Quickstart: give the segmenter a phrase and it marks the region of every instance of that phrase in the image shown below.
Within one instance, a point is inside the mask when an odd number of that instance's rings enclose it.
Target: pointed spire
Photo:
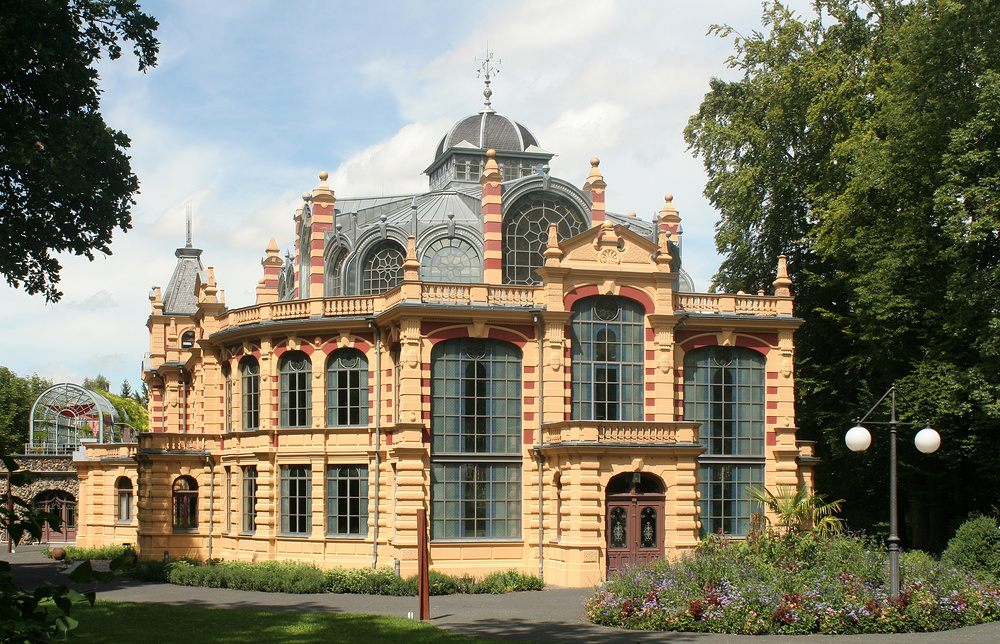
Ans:
[[[782,254],[778,257],[777,278],[773,283],[775,290],[775,296],[783,296],[787,297],[791,295],[790,291],[790,287],[793,283],[788,274],[787,261],[787,255]]]
[[[671,267],[672,257],[670,253],[669,244],[670,233],[660,229],[658,239],[659,250],[654,259],[660,271],[671,272]]]
[[[546,249],[543,251],[546,266],[559,266],[561,262],[562,251],[559,247],[558,232],[558,228],[556,223],[551,223],[549,227]]]
[[[417,258],[415,235],[409,235],[407,243],[407,251],[403,265],[404,273],[404,281],[414,281],[419,279],[419,273],[420,263]]]
[[[189,201],[186,205],[186,248],[193,248],[192,222],[193,215],[192,212],[192,206]]]

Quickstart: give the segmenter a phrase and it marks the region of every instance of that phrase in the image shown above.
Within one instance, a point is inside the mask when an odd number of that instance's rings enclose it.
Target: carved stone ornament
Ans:
[[[548,363],[550,367],[553,371],[559,371],[562,366],[562,361],[561,352],[557,350],[550,351]]]
[[[599,254],[598,259],[600,263],[612,265],[619,265],[621,262],[621,258],[617,250],[605,248]]]

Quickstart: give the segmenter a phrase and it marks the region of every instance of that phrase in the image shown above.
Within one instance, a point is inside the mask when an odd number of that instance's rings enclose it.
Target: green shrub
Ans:
[[[168,582],[168,564],[160,560],[141,560],[137,561],[134,567],[127,573],[129,577],[140,581],[161,582]]]
[[[213,561],[203,565],[199,565],[186,561],[168,563],[167,577],[170,583],[182,585],[298,594],[320,593],[325,591],[326,580],[323,572],[314,566],[305,564],[271,561],[258,563]]]
[[[942,555],[942,560],[978,576],[993,580],[1000,579],[1000,527],[996,518],[983,516],[967,520],[960,526],[955,535],[948,543]]]
[[[95,548],[84,548],[73,546],[65,546],[66,556],[67,560],[112,560],[125,555],[126,551],[124,545],[111,545]],[[52,547],[45,547],[44,553],[51,557],[51,551]]]
[[[739,541],[712,536],[705,539],[692,554],[673,561],[661,561],[620,571],[594,592],[587,605],[588,618],[595,623],[625,628],[743,634],[822,634],[932,631],[956,628],[1000,619],[1000,585],[979,581],[952,566],[919,552],[906,552],[901,555],[902,583],[899,598],[890,598],[886,579],[887,553],[885,547],[871,539],[854,535],[825,537],[764,532]]]
[[[540,590],[544,588],[544,581],[536,576],[511,569],[504,571],[496,571],[489,574],[481,581],[474,583],[470,592],[482,594],[499,594],[511,592]]]

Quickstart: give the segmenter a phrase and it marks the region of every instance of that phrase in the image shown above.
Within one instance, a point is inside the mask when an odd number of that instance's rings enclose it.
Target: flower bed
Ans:
[[[887,555],[884,547],[863,536],[778,535],[766,532],[738,542],[715,536],[706,538],[694,553],[672,562],[660,561],[622,571],[597,589],[587,604],[588,618],[597,624],[634,629],[746,634],[875,633],[933,631],[951,629],[1000,619],[1000,587],[990,579],[979,579],[946,563],[938,562],[918,550],[901,555],[901,591],[898,599],[891,599],[886,581]]]

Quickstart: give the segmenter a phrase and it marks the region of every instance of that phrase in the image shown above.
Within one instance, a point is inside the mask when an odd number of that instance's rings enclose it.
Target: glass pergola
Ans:
[[[104,443],[134,442],[134,430],[120,419],[117,411],[108,399],[98,393],[74,384],[62,383],[46,389],[35,402],[31,411],[29,442],[25,447],[26,453],[62,454],[71,453],[80,446],[82,440],[91,439],[95,442]]]

